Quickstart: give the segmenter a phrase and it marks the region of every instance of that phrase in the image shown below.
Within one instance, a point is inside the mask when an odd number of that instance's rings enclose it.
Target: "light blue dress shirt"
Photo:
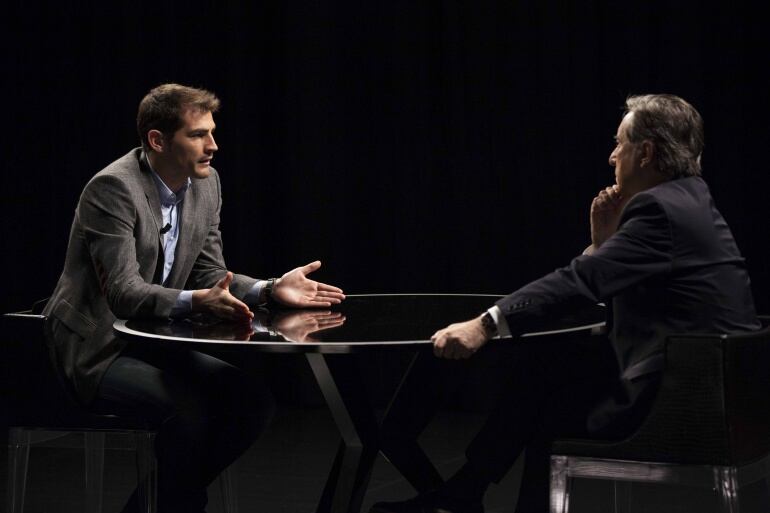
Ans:
[[[161,282],[164,286],[174,264],[175,251],[180,231],[180,221],[184,197],[191,184],[191,180],[188,176],[187,182],[176,192],[172,191],[152,168],[147,158],[146,162],[152,173],[160,198],[163,227],[162,239],[164,259],[164,264]],[[183,290],[179,295],[170,315],[173,318],[182,317],[188,315],[192,312],[192,290]],[[248,304],[258,304],[261,293],[267,282],[263,280],[258,280],[244,298],[244,302]]]

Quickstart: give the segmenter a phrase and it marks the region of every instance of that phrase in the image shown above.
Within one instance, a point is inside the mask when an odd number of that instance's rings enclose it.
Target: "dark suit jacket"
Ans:
[[[618,231],[591,255],[578,256],[571,264],[525,286],[497,302],[513,333],[527,331],[548,317],[585,303],[604,302],[611,305],[611,337],[624,379],[631,380],[660,369],[663,362],[661,354],[666,336],[675,333],[727,333],[759,329],[745,264],[726,222],[715,207],[707,185],[700,177],[689,177],[666,182],[637,194],[628,203],[622,212]]]
[[[173,267],[164,285],[159,284],[163,266],[162,237],[160,233],[162,218],[157,187],[143,158],[141,148],[136,148],[95,175],[84,188],[75,213],[63,272],[44,312],[50,319],[53,332],[51,353],[55,364],[82,402],[87,403],[92,399],[103,374],[126,343],[113,335],[112,324],[116,318],[168,317],[182,289],[209,288],[226,273],[219,228],[221,196],[218,174],[212,169],[209,178],[193,181],[185,195],[180,223],[180,237],[177,243]],[[236,274],[230,291],[240,299],[248,292],[256,279]]]

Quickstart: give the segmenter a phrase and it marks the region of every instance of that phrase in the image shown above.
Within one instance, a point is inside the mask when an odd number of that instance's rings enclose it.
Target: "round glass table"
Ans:
[[[467,320],[479,315],[503,296],[479,294],[363,294],[349,296],[340,304],[324,310],[257,309],[252,323],[235,323],[198,317],[176,320],[145,319],[117,320],[114,325],[115,336],[139,343],[174,344],[205,352],[243,351],[304,353],[334,419],[342,439],[316,512],[359,513],[376,455],[381,452],[379,427],[384,420],[378,420],[367,396],[356,358],[341,355],[366,351],[412,351],[416,356],[432,349],[430,338],[436,331],[452,323]],[[604,327],[605,312],[603,306],[598,305],[549,321],[539,330],[516,336],[522,338],[581,331],[598,332]],[[428,485],[410,462],[426,461],[417,443],[396,455],[390,449],[384,454],[418,491]],[[395,402],[402,387],[398,385],[390,402]],[[401,379],[402,385],[409,376],[410,364]]]
[[[179,320],[138,319],[116,321],[114,327],[116,334],[122,338],[142,341],[151,340],[169,343],[181,343],[198,348],[215,345],[219,348],[247,349],[270,352],[301,352],[344,353],[368,349],[381,349],[396,346],[423,346],[430,343],[430,337],[438,330],[452,323],[467,320],[480,314],[502,297],[498,295],[472,294],[364,294],[349,296],[339,305],[323,310],[257,309],[251,325],[204,318],[191,318]],[[601,328],[604,324],[604,308],[599,305],[593,308],[550,320],[543,329],[519,335],[520,338]]]

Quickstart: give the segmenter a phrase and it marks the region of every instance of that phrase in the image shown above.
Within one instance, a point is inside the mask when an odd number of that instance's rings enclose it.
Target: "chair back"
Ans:
[[[0,325],[3,372],[9,392],[4,422],[6,426],[70,430],[147,430],[152,428],[144,420],[91,413],[73,398],[55,368],[50,357],[46,340],[46,316],[25,311],[4,314]]]
[[[670,337],[666,342],[666,365],[657,396],[646,419],[632,435],[622,441],[559,440],[554,443],[552,453],[599,458],[674,463],[738,466],[758,459],[770,453],[770,328],[766,327],[757,332],[728,335],[683,335]]]

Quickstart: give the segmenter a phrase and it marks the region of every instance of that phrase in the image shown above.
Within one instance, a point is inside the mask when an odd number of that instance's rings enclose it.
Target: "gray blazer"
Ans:
[[[226,272],[219,226],[221,202],[221,192],[218,173],[212,168],[209,178],[193,181],[185,196],[180,224],[180,232],[173,267],[164,285],[160,284],[163,266],[163,256],[161,234],[162,218],[157,188],[140,149],[136,148],[95,175],[84,188],[75,212],[63,272],[44,312],[49,318],[51,333],[51,353],[54,363],[71,387],[77,398],[85,404],[92,400],[104,372],[125,346],[125,342],[113,336],[112,325],[116,318],[168,318],[181,290],[212,287]],[[243,298],[257,280],[236,274],[230,289],[235,297]]]

